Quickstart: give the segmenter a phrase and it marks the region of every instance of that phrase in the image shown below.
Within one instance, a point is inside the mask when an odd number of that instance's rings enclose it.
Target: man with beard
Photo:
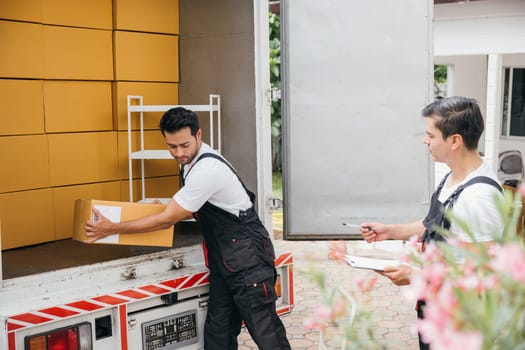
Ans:
[[[204,347],[208,350],[238,349],[237,339],[243,321],[259,349],[266,350],[290,349],[284,327],[275,310],[275,291],[276,271],[274,265],[275,256],[272,242],[267,231],[261,222],[254,208],[255,195],[246,188],[234,169],[222,156],[201,140],[202,133],[197,116],[193,111],[179,107],[168,110],[160,120],[160,129],[166,141],[169,151],[181,166],[182,187],[172,198],[163,212],[134,220],[117,223],[111,222],[95,209],[93,211],[99,219],[95,222],[89,220],[84,227],[90,243],[114,233],[139,233],[168,228],[175,223],[193,216],[201,225],[205,242],[204,247],[210,274],[209,302],[205,326]]]

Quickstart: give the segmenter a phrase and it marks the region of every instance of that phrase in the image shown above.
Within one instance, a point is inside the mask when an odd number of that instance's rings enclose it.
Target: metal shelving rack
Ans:
[[[133,160],[140,160],[141,164],[141,189],[142,191],[141,202],[149,202],[151,199],[146,198],[144,161],[154,159],[173,159],[171,155],[167,149],[161,150],[148,150],[144,148],[144,112],[164,112],[172,108],[181,107],[189,109],[195,112],[209,112],[210,141],[210,146],[220,152],[221,150],[221,95],[209,94],[209,103],[204,105],[145,105],[143,96],[131,95],[127,95],[127,115],[128,137],[128,154],[130,202],[133,202]],[[132,113],[138,113],[140,120],[140,150],[133,150],[132,143],[132,134],[131,123]],[[217,128],[217,141],[215,144],[215,128]]]

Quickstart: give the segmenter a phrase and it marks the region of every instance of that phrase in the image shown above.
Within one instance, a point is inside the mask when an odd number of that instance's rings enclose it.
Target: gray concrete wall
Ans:
[[[256,193],[257,179],[256,127],[254,53],[254,17],[253,2],[244,0],[180,0],[180,83],[179,98],[181,104],[206,104],[210,93],[222,95],[222,153],[234,166],[249,189]],[[200,114],[206,142],[208,133],[208,114]]]

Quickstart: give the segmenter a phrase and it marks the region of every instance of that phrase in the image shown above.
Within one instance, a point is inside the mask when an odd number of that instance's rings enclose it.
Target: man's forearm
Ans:
[[[115,232],[120,233],[139,233],[155,231],[165,229],[171,226],[176,223],[170,220],[166,220],[161,214],[155,214],[153,215],[147,216],[137,219],[118,223],[114,223]]]
[[[124,222],[117,224],[118,233],[137,233],[154,231],[168,228],[192,215],[190,212],[184,209],[173,200],[171,200],[166,208],[163,212]]]
[[[418,220],[410,223],[400,224],[392,224],[388,225],[390,239],[397,240],[409,240],[412,236],[417,235],[420,240],[423,235],[425,229],[422,220]]]

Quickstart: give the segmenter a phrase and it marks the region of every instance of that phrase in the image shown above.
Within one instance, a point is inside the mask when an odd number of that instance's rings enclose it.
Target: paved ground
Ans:
[[[383,349],[400,350],[418,350],[417,335],[414,330],[416,317],[413,303],[408,301],[401,295],[400,288],[393,285],[385,278],[372,271],[352,268],[327,259],[328,245],[326,241],[291,241],[275,240],[276,248],[281,252],[292,251],[294,255],[295,306],[291,314],[281,316],[287,330],[288,337],[294,350],[310,350],[325,349],[319,347],[319,333],[315,331],[307,331],[303,325],[304,319],[310,315],[320,303],[320,294],[318,289],[304,273],[313,263],[325,271],[330,285],[338,283],[354,294],[361,302],[363,306],[372,312],[376,323],[377,346],[379,350],[383,344]],[[378,277],[374,288],[368,294],[359,293],[356,284],[356,280],[361,279],[369,280],[374,276]],[[239,339],[239,350],[246,350],[257,349],[247,330],[243,329]],[[358,247],[362,242],[350,241],[346,243],[350,249]]]

